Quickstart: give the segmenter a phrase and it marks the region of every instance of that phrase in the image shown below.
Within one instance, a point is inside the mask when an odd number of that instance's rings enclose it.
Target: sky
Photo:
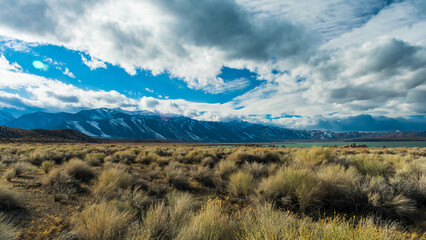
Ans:
[[[58,112],[70,112],[103,107],[130,110],[144,110],[190,117],[198,120],[215,121],[240,120],[297,129],[323,129],[339,131],[357,130],[366,131],[409,130],[426,130],[426,0],[360,0],[356,1],[328,0],[130,0],[123,1],[105,0],[1,0],[0,7],[0,108],[16,116],[35,111]]]

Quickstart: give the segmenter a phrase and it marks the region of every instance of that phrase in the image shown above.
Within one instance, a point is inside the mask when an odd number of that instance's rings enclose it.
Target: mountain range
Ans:
[[[238,121],[222,122],[200,121],[181,116],[172,116],[159,114],[146,111],[127,111],[120,109],[113,109],[102,108],[98,109],[86,110],[75,113],[54,113],[38,112],[26,114],[16,118],[4,111],[0,111],[0,124],[8,127],[26,129],[46,129],[50,130],[65,129],[71,129],[76,130],[88,136],[96,138],[129,139],[144,139],[193,142],[279,142],[291,140],[345,140],[358,139],[411,138],[422,140],[426,139],[426,131],[397,131],[384,133],[374,132],[351,132],[339,133],[331,131],[309,130],[297,130]]]

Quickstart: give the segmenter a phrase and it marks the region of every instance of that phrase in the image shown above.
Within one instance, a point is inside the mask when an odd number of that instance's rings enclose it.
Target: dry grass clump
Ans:
[[[283,167],[274,175],[264,179],[259,186],[258,193],[262,199],[276,203],[281,206],[285,206],[290,207],[299,204],[299,209],[303,212],[309,207],[318,207],[325,193],[322,188],[322,182],[318,180],[318,178],[309,171],[305,169],[294,169],[287,167]]]
[[[390,225],[377,226],[372,219],[362,219],[356,222],[354,218],[350,219],[341,218],[337,216],[332,218],[326,218],[315,222],[308,218],[299,218],[287,212],[281,212],[272,208],[271,206],[260,206],[253,211],[247,211],[240,217],[239,228],[236,239],[286,239],[290,240],[297,239],[322,239],[326,240],[343,239],[369,239],[373,240],[380,239],[409,239],[415,236],[410,234],[402,233],[394,226]]]
[[[164,202],[161,203],[149,208],[144,219],[144,225],[146,232],[149,236],[149,239],[172,239],[173,230],[170,225],[170,217],[169,212]]]
[[[255,186],[255,182],[253,177],[251,173],[241,170],[237,172],[230,175],[229,182],[229,189],[230,193],[237,197],[244,197],[248,196],[254,192]]]
[[[9,181],[16,177],[20,177],[22,174],[27,173],[32,173],[37,171],[37,168],[30,163],[28,162],[19,161],[13,165],[9,169],[6,174],[6,179]]]
[[[145,153],[141,153],[136,157],[135,161],[138,163],[145,164],[147,164],[147,165],[153,162],[155,162],[161,157],[155,153],[149,152],[143,152]]]
[[[172,162],[165,168],[166,176],[168,183],[173,187],[180,190],[191,190],[192,188],[185,173],[185,171],[182,166],[175,162]]]
[[[56,162],[56,163],[60,163],[70,158],[75,153],[70,151],[58,149],[55,150],[47,148],[36,148],[35,150],[29,153],[29,160],[30,160],[32,164],[39,166],[41,165],[43,161],[48,160],[52,160]]]
[[[211,156],[208,156],[204,157],[201,161],[201,166],[206,167],[213,168],[217,162],[217,161],[219,161]]]
[[[11,168],[7,170],[5,174],[5,177],[7,181],[11,181],[15,176],[16,178],[16,170],[12,168]]]
[[[361,199],[366,199],[366,195],[362,192],[361,187],[362,180],[361,176],[355,168],[353,167],[346,168],[340,165],[328,165],[318,170],[317,175],[322,184],[323,191],[327,193],[324,197],[323,202],[325,207],[336,210],[341,211],[347,211],[349,212],[356,211],[355,207],[361,203],[359,202],[366,202]]]
[[[309,167],[313,167],[325,164],[329,162],[333,161],[334,157],[332,152],[331,149],[327,148],[315,147],[314,145],[314,147],[307,149],[298,151],[293,153],[293,159],[294,157],[296,163],[303,166]]]
[[[8,210],[16,208],[21,208],[23,205],[21,198],[21,195],[17,192],[7,187],[6,184],[2,181],[0,181],[0,210]]]
[[[6,218],[1,212],[0,215],[0,239],[5,240],[10,240],[14,239],[14,237],[17,231],[16,227],[13,226]]]
[[[62,199],[69,199],[72,194],[79,193],[83,191],[81,187],[79,182],[75,180],[65,172],[58,168],[53,168],[49,173],[43,180],[43,185],[49,193],[53,194],[55,200],[58,201]]]
[[[96,240],[115,239],[119,240],[125,238],[128,228],[133,217],[132,214],[126,211],[119,211],[115,205],[105,202],[92,205],[74,216],[71,221],[74,231],[76,231],[80,239],[85,240]]]
[[[85,161],[89,163],[89,165],[94,166],[101,166],[104,161],[104,158],[107,156],[103,153],[99,152],[93,152],[85,155]]]
[[[198,204],[189,194],[183,193],[172,193],[167,196],[168,206],[164,201],[148,209],[143,221],[144,228],[145,232],[149,237],[149,239],[174,239],[179,233],[184,226],[189,223],[193,215],[193,211],[197,208]]]
[[[67,174],[75,179],[80,180],[84,182],[87,182],[94,178],[96,174],[95,174],[94,170],[90,167],[88,163],[76,158],[74,158],[68,161],[64,166],[64,170]]]
[[[197,240],[201,239],[210,240],[222,240],[233,239],[235,228],[236,227],[234,223],[227,214],[225,214],[222,204],[219,200],[209,200],[203,207],[198,214],[194,215],[187,225],[186,224],[180,232],[176,239],[183,240]]]
[[[49,173],[50,170],[54,167],[56,163],[54,161],[50,160],[51,161],[43,161],[40,167],[45,173]]]
[[[222,179],[226,179],[227,178],[237,169],[237,165],[236,164],[233,160],[228,159],[226,160],[222,160],[217,164],[216,169],[217,173]]]
[[[262,149],[263,150],[254,150],[249,152],[243,151],[236,151],[229,155],[227,159],[231,160],[239,164],[246,163],[246,162],[250,163],[253,162],[264,163],[268,163],[279,162],[280,160],[280,155],[276,152],[266,151]]]
[[[408,222],[414,222],[418,219],[422,219],[422,215],[420,211],[417,207],[415,200],[408,198],[401,193],[396,192],[392,191],[392,188],[388,185],[387,180],[382,177],[375,177],[370,179],[369,184],[366,188],[368,198],[368,202],[372,209],[370,210],[383,217],[391,219],[399,219]]]
[[[298,239],[298,232],[297,225],[303,222],[301,221],[297,221],[297,219],[287,212],[287,213],[282,212],[274,209],[271,205],[260,205],[255,209],[251,211],[244,211],[239,218],[240,220],[238,223],[238,230],[236,239],[268,239],[272,240],[285,239]]]
[[[254,162],[252,163],[245,163],[244,166],[243,166],[245,170],[251,173],[255,179],[258,179],[264,177],[268,175],[268,165],[261,163]],[[273,164],[269,165],[270,166]]]
[[[135,160],[137,156],[138,152],[133,150],[134,149],[128,149],[130,150],[120,151],[119,151],[113,154],[114,162],[132,163],[136,161]]]
[[[361,154],[356,156],[355,160],[354,158],[356,168],[360,173],[364,175],[375,176],[385,176],[393,174],[393,169],[389,166],[385,165],[378,155],[371,155]]]
[[[197,164],[201,162],[202,160],[203,159],[209,155],[203,151],[199,149],[194,149],[186,154],[184,158],[181,159],[181,162],[189,164]]]
[[[220,179],[218,179],[214,173],[210,168],[206,167],[198,166],[197,169],[192,172],[192,177],[202,185],[206,187],[215,188],[215,187],[220,185]]]
[[[120,195],[119,191],[128,188],[133,183],[133,178],[131,174],[124,170],[119,168],[112,167],[106,169],[102,171],[95,184],[93,191],[94,195],[99,199],[111,199],[115,198]]]

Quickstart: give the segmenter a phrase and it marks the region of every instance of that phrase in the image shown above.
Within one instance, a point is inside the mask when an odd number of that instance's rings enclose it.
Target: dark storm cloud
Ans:
[[[320,119],[316,125],[311,128],[316,129],[324,129],[338,131],[380,131],[411,130],[416,131],[414,130],[425,131],[426,129],[426,117],[422,116],[418,117],[406,118],[390,118],[381,116],[377,117],[374,117],[370,115],[360,115],[344,118],[324,118]]]
[[[395,97],[399,96],[401,93],[395,92],[379,89],[373,89],[367,86],[365,87],[357,87],[349,86],[347,87],[335,89],[331,92],[330,97],[333,99],[346,101],[365,100],[374,100],[382,102]]]
[[[8,105],[15,106],[17,108],[24,108],[28,107],[20,98],[13,96],[0,96],[0,103],[2,103]]]
[[[79,102],[79,98],[76,96],[68,96],[58,95],[52,92],[48,92],[48,94],[49,96],[54,98],[62,102],[67,103],[77,103]]]
[[[43,33],[54,30],[56,26],[56,22],[55,17],[51,14],[52,10],[48,4],[44,1],[11,0],[3,0],[0,5],[0,24],[9,26],[13,28],[31,32]]]
[[[64,29],[60,29],[60,19],[70,21],[75,21],[84,14],[87,9],[97,3],[100,0],[88,0],[83,1],[77,0],[59,1],[37,0],[3,0],[0,4],[0,24],[11,28],[17,30],[40,35],[46,35],[55,34],[58,38],[66,36]],[[57,34],[60,32],[64,32],[61,34]]]
[[[386,43],[378,46],[365,53],[363,57],[365,59],[369,59],[369,62],[364,67],[363,71],[359,72],[360,75],[364,75],[370,73],[376,73],[381,72],[383,77],[392,76],[399,73],[402,70],[408,69],[409,70],[415,70],[424,67],[424,63],[425,59],[420,59],[424,57],[417,54],[425,51],[420,47],[410,45],[403,41],[395,39],[391,39]]]
[[[424,90],[421,90],[424,86],[426,82],[426,49],[423,47],[411,45],[403,41],[394,39],[382,39],[381,41],[365,45],[361,48],[350,49],[338,56],[333,56],[320,63],[316,73],[317,80],[316,84],[321,84],[322,89],[318,90],[324,102],[331,103],[344,104],[354,110],[361,111],[381,107],[390,102],[396,100],[401,104],[410,104],[412,110],[417,109],[424,108]]]
[[[306,52],[318,45],[319,40],[314,34],[309,33],[300,25],[296,25],[288,20],[282,20],[269,17],[260,17],[249,13],[240,6],[233,0],[174,0],[170,1],[166,0],[154,1],[161,4],[161,7],[176,17],[177,22],[174,28],[176,35],[181,36],[187,41],[199,46],[216,47],[226,52],[227,56],[233,59],[269,60],[273,58],[302,57],[307,57]]]
[[[159,101],[152,99],[153,100],[149,100],[146,102],[147,106],[147,107],[152,108],[156,107],[159,103]]]

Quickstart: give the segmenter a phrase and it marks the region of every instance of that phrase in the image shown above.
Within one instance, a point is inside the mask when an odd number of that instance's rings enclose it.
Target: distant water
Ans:
[[[390,141],[386,142],[355,142],[356,144],[359,145],[365,145],[369,147],[381,147],[385,146],[388,148],[409,147],[416,147],[425,148],[426,146],[426,141]],[[353,143],[355,143],[353,142],[299,142],[295,143],[277,144],[272,144],[279,147],[283,145],[286,147],[302,147],[323,146],[335,146],[333,145],[340,146],[349,145]],[[268,146],[270,145],[266,145],[264,146]]]

